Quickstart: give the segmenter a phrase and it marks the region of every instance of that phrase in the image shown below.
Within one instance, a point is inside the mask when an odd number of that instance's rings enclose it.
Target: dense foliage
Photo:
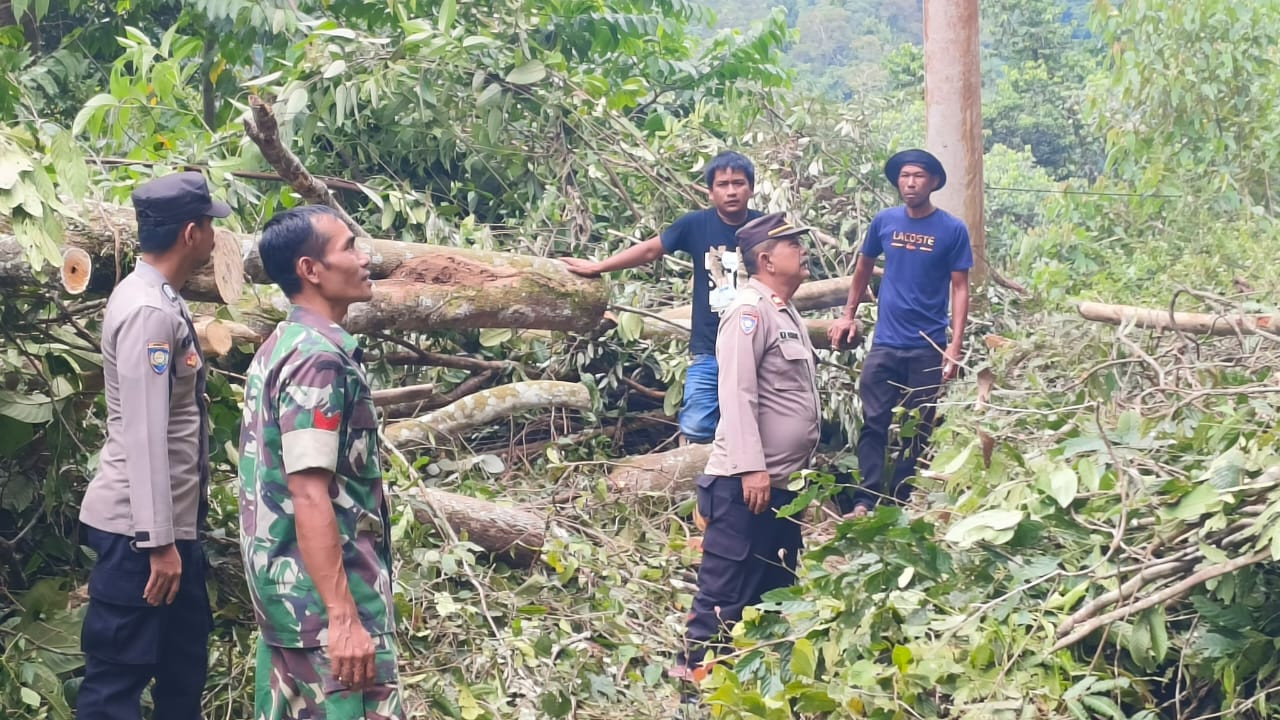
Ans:
[[[1026,297],[993,285],[979,293],[967,377],[949,389],[936,458],[913,505],[849,523],[811,512],[801,584],[776,596],[737,631],[738,651],[704,684],[704,702],[723,717],[1269,717],[1279,679],[1273,657],[1279,632],[1271,608],[1280,488],[1275,472],[1274,336],[1204,338],[1088,325],[1069,310],[1078,298],[1224,312],[1274,310],[1276,48],[1280,46],[1280,2],[1143,0],[1095,3],[1002,0],[983,4],[989,248],[992,263],[1030,288]],[[237,211],[228,222],[248,231],[300,198],[277,181],[240,125],[250,92],[273,98],[288,144],[315,174],[349,180],[340,200],[376,236],[532,253],[601,256],[650,236],[678,213],[702,203],[697,167],[722,147],[740,148],[758,162],[757,207],[792,211],[826,231],[815,252],[823,274],[842,274],[871,214],[895,201],[878,168],[894,148],[923,143],[919,2],[696,3],[691,0],[195,0],[0,0],[0,243],[10,234],[46,280],[66,228],[86,221],[75,202],[88,196],[122,202],[137,181],[188,164],[201,166]],[[683,371],[683,343],[644,340],[628,322],[597,338],[477,331],[366,338],[375,359],[410,343],[434,351],[510,361],[478,382],[552,376],[590,384],[599,404],[589,416],[535,416],[477,432],[428,458],[387,457],[393,488],[404,685],[416,713],[452,717],[670,717],[678,694],[662,673],[676,650],[697,564],[685,498],[613,496],[602,482],[611,458],[664,444]],[[0,347],[0,713],[13,718],[67,718],[74,703],[84,571],[91,559],[77,542],[76,511],[104,431],[97,340],[102,297],[69,298],[34,283],[4,288]],[[208,707],[210,717],[248,716],[251,621],[236,548],[233,469],[243,351],[217,361],[212,383],[215,475],[211,546],[217,626]],[[541,565],[518,570],[416,520],[411,490],[424,484],[547,510],[556,525]],[[687,295],[686,265],[674,259],[612,278],[614,310],[678,305]],[[847,464],[842,440],[857,431],[851,353],[823,354],[831,463]],[[463,369],[374,364],[379,385],[434,381],[445,392],[477,378]],[[627,434],[605,432],[643,415],[660,421]],[[666,390],[664,400],[634,391],[628,381]],[[1114,610],[1114,624],[1088,624]]]

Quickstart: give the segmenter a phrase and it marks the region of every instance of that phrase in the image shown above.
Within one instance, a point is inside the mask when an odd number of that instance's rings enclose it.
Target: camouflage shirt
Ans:
[[[324,602],[302,563],[287,473],[323,468],[334,473],[329,490],[342,546],[343,566],[364,627],[373,635],[393,632],[388,512],[378,454],[375,410],[355,339],[342,328],[311,311],[295,306],[255,355],[246,380],[239,464],[241,548],[257,621],[268,645],[306,648],[326,645],[328,620]]]

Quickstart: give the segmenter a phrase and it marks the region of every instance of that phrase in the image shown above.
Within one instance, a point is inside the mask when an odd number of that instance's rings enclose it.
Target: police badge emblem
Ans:
[[[758,325],[758,316],[743,313],[740,317],[740,325],[742,332],[746,335],[752,334]]]
[[[146,354],[148,362],[155,373],[159,375],[163,374],[168,370],[171,356],[170,347],[169,343],[165,342],[149,342],[146,347]]]

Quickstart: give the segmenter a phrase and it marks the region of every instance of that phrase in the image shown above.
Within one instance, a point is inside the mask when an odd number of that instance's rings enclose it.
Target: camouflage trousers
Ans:
[[[363,690],[351,691],[333,678],[326,648],[284,648],[268,645],[259,635],[257,649],[255,675],[255,720],[404,720],[396,671],[396,648],[394,634],[385,634],[372,637],[376,645],[375,683]]]

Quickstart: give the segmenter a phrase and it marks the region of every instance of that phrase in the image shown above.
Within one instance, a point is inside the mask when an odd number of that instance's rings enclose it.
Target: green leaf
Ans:
[[[456,0],[444,0],[441,5],[438,18],[439,22],[438,27],[441,32],[447,32],[454,22],[456,17],[457,7]]]
[[[483,109],[497,101],[502,95],[503,90],[500,84],[496,83],[492,83],[485,88],[478,97],[476,102],[477,108]]]
[[[510,340],[514,335],[513,331],[508,328],[487,328],[481,330],[479,336],[479,342],[484,347],[495,347]]]
[[[896,645],[892,652],[892,661],[901,673],[906,673],[913,657],[911,650],[907,647],[903,645]]]
[[[1075,471],[1067,466],[1060,466],[1052,471],[1049,476],[1050,494],[1059,505],[1064,508],[1068,507],[1076,497],[1078,490],[1078,477]]]
[[[12,458],[17,456],[17,452],[24,446],[33,439],[35,432],[33,425],[17,420],[6,415],[0,415],[0,457]]]
[[[20,690],[20,697],[23,702],[32,707],[39,707],[42,701],[40,695],[30,688],[22,687]]]
[[[1089,695],[1081,698],[1081,703],[1087,708],[1094,710],[1095,714],[1098,714],[1118,720],[1125,720],[1126,716],[1115,703],[1109,698],[1096,695]]]
[[[241,86],[246,87],[267,85],[278,79],[283,75],[283,71],[276,71],[262,76],[256,77],[242,82]]]
[[[20,19],[27,13],[31,0],[12,0],[11,6],[11,10],[14,18]]]
[[[75,146],[71,135],[66,132],[60,132],[54,136],[50,146],[50,155],[59,184],[68,191],[70,195],[77,198],[85,195],[88,189],[89,178],[88,167],[84,158]]]
[[[347,70],[347,64],[344,59],[339,58],[331,62],[324,70],[322,76],[323,79],[329,79],[341,74]]]
[[[798,638],[792,648],[790,668],[793,673],[801,677],[813,678],[816,670],[816,655],[811,641],[806,638]]]
[[[1199,485],[1181,499],[1175,507],[1160,512],[1162,515],[1169,519],[1181,520],[1194,518],[1217,510],[1222,504],[1218,489],[1211,484],[1205,483]]]
[[[636,313],[623,312],[618,315],[618,334],[625,341],[632,342],[640,338],[643,332],[644,324],[643,317]]]
[[[513,70],[507,75],[506,80],[509,83],[519,85],[527,85],[539,82],[545,78],[546,74],[546,68],[542,61],[538,60],[530,60],[519,66]]]
[[[1165,610],[1164,606],[1155,606],[1145,615],[1145,619],[1150,629],[1151,643],[1151,651],[1154,663],[1158,664],[1163,661],[1169,650],[1169,642]]]
[[[31,425],[38,425],[47,423],[53,418],[53,409],[51,401],[47,396],[37,393],[26,395],[12,391],[0,389],[0,414]]]
[[[975,514],[958,522],[949,529],[945,536],[946,541],[963,546],[971,545],[977,542],[988,541],[999,544],[1008,540],[1012,535],[1012,531],[1023,518],[1023,513],[1017,510],[993,509]]]

